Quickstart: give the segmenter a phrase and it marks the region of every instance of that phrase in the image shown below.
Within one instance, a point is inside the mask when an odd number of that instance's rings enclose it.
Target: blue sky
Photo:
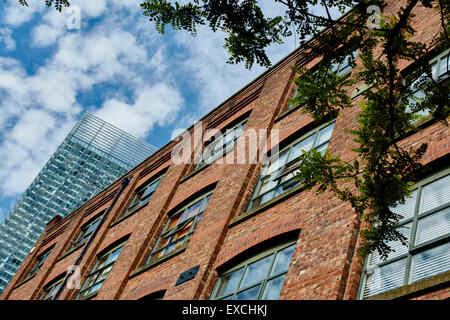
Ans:
[[[225,64],[228,57],[223,45],[223,34],[200,29],[196,38],[184,32],[171,32],[169,27],[165,35],[157,34],[153,24],[146,20],[139,6],[140,0],[72,0],[71,4],[80,7],[80,29],[69,29],[74,13],[65,9],[62,14],[46,7],[43,0],[28,1],[31,7],[21,7],[16,0],[0,1],[0,159],[0,223],[84,111],[89,111],[123,130],[156,146],[160,147],[265,70],[257,66],[249,71],[242,65]],[[287,38],[284,45],[271,47],[268,52],[272,62],[276,62],[295,49],[295,40]],[[262,1],[264,10],[273,14],[280,13],[279,6],[270,1]]]

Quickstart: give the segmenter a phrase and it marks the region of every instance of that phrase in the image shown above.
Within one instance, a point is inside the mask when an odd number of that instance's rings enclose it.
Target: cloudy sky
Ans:
[[[201,28],[196,39],[184,32],[168,32],[164,35],[157,34],[153,24],[146,20],[139,6],[140,0],[71,0],[73,8],[60,13],[44,6],[44,0],[29,0],[30,7],[21,7],[16,0],[0,1],[0,223],[12,207],[83,113],[89,111],[125,131],[158,147],[162,146],[178,133],[215,107],[265,70],[256,66],[250,71],[245,69],[244,65],[230,65],[225,63],[228,57],[223,45],[223,34],[214,34]],[[295,39],[286,39],[285,45],[270,48],[269,53],[272,62],[276,62],[295,49]],[[263,1],[265,10],[274,14],[277,7],[269,0]],[[73,18],[77,16],[76,4],[80,9],[80,29]]]

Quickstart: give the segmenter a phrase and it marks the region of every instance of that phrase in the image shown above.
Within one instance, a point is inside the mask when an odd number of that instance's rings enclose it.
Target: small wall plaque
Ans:
[[[199,267],[199,265],[195,266],[190,269],[181,273],[178,278],[176,283],[175,286],[179,285],[194,278],[196,275],[198,271]]]

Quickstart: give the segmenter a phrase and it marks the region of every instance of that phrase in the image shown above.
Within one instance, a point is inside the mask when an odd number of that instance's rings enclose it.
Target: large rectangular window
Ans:
[[[410,78],[410,86],[411,94],[406,97],[408,104],[407,111],[410,112],[412,111],[411,107],[423,101],[426,96],[426,92],[430,90],[427,89],[427,83],[428,75],[424,72],[420,74],[414,72],[406,78]],[[449,67],[450,53],[450,49],[449,49],[429,60],[429,63],[431,70],[432,79],[438,83],[446,82],[449,81],[450,71]],[[424,117],[429,115],[429,110],[421,110],[413,112],[418,115],[422,115]]]
[[[249,258],[230,269],[230,270],[220,274],[210,299],[221,300],[275,300],[279,298],[281,291],[295,248],[295,243],[290,243],[281,245]]]
[[[278,153],[267,159],[261,171],[260,177],[247,210],[253,209],[276,197],[278,197],[300,183],[296,179],[296,174],[300,161],[299,157],[303,154],[302,150],[308,151],[314,149],[323,153],[327,148],[334,126],[334,122],[328,123],[313,130],[304,136],[285,147]]]
[[[196,169],[211,163],[213,162],[222,156],[228,151],[232,149],[236,144],[238,139],[241,135],[244,130],[245,126],[247,122],[247,118],[246,118],[229,127],[224,130],[225,132],[206,145],[203,151],[201,158],[196,166]]]
[[[47,258],[51,252],[52,248],[50,248],[38,256],[34,264],[27,275],[26,278],[27,279],[33,276],[38,272],[41,267],[45,262]]]
[[[212,191],[211,191],[196,199],[183,207],[170,217],[158,239],[146,263],[148,263],[165,256],[186,245],[198,224],[201,217],[212,195]]]
[[[124,216],[130,213],[131,213],[141,207],[151,199],[163,176],[162,175],[150,181],[149,181],[142,186],[138,188],[133,199],[127,209],[123,212],[122,216]]]
[[[96,263],[83,284],[78,294],[76,299],[84,299],[94,294],[99,291],[110,272],[122,249],[126,242],[124,242],[110,250],[98,258]]]
[[[39,300],[51,300],[58,291],[62,284],[64,279],[64,277],[57,279],[48,285],[44,288],[43,292],[39,298]]]
[[[90,222],[86,224],[82,227],[80,232],[72,245],[71,249],[76,248],[80,246],[86,242],[89,238],[91,234],[92,234],[101,218],[101,214],[100,216]]]
[[[333,61],[331,65],[331,71],[335,73],[336,75],[341,76],[345,75],[348,72],[352,70],[357,57],[358,50],[356,50],[346,56],[345,56],[342,62]]]
[[[352,53],[345,56],[342,62],[334,61],[331,62],[331,64],[329,72],[334,72],[337,76],[341,77],[343,76],[352,70],[357,56],[358,50],[356,50],[352,52]],[[291,98],[291,99],[298,98],[298,94],[297,87]],[[287,109],[290,109],[296,105],[291,103],[287,105]]]
[[[399,230],[408,238],[408,246],[404,246],[399,242],[391,242],[387,243],[396,251],[389,254],[388,258],[384,262],[377,253],[373,253],[366,259],[363,277],[360,290],[360,298],[365,298],[405,285],[415,282],[440,273],[450,270],[450,168],[418,183],[411,197],[407,199],[406,203],[391,209],[394,213],[401,214],[403,218],[399,224]]]

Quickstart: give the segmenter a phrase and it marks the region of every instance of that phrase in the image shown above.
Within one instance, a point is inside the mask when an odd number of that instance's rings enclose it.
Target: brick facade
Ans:
[[[359,243],[360,218],[349,205],[338,200],[327,192],[320,195],[298,188],[248,214],[247,206],[258,179],[262,164],[212,164],[195,171],[194,164],[173,164],[170,153],[177,142],[172,141],[125,175],[131,180],[118,200],[81,261],[81,284],[85,280],[100,254],[126,238],[125,246],[100,290],[92,299],[138,299],[164,290],[164,299],[209,299],[221,269],[248,255],[255,248],[263,248],[282,239],[296,240],[295,249],[279,299],[356,299],[364,261],[355,254]],[[298,109],[286,111],[288,101],[294,89],[292,68],[301,50],[297,50],[201,119],[205,127],[222,129],[244,114],[250,114],[245,128],[279,130],[280,145],[299,137],[316,126],[311,118]],[[46,285],[62,276],[78,257],[82,249],[69,250],[81,227],[108,207],[120,187],[120,179],[65,218],[52,220],[2,295],[1,299],[38,299]],[[186,247],[168,258],[152,265],[144,264],[165,224],[169,215],[205,190],[213,190],[213,194],[193,235]],[[439,123],[430,122],[419,132],[409,136],[402,143],[413,146],[425,141],[429,143],[429,149],[423,159],[425,165],[448,161],[450,129]],[[356,156],[351,151],[354,144],[353,137],[347,131],[357,126],[356,117],[360,97],[355,97],[353,108],[342,111],[338,116],[328,147],[332,155],[341,155],[346,161]],[[140,209],[123,218],[119,217],[127,207],[137,188],[160,174],[165,174],[150,201]],[[419,31],[417,36],[429,41],[439,30],[439,17],[422,7],[416,12]],[[443,299],[449,297],[450,285],[448,281],[433,289],[434,283],[425,292],[409,293],[408,299]],[[51,253],[36,275],[25,281],[25,276],[39,254],[52,247]],[[179,285],[175,285],[180,273],[198,265],[199,269],[194,278]],[[64,288],[59,299],[74,299],[78,291]],[[309,61],[308,66],[312,66],[317,61]]]

